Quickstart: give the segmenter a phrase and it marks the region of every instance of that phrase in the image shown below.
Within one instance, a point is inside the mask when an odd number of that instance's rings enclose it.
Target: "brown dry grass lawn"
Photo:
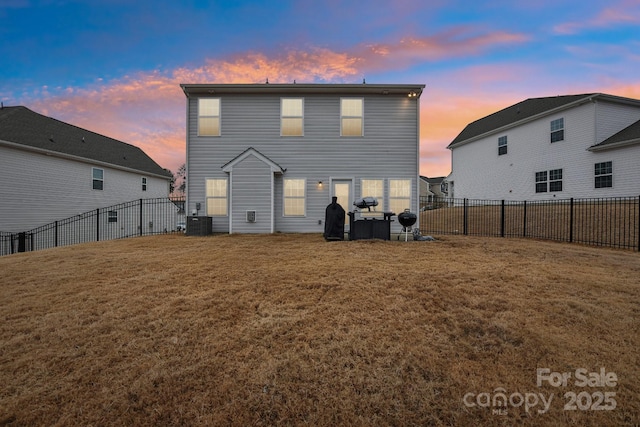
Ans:
[[[203,237],[168,235],[74,246],[0,257],[0,425],[150,425],[225,425],[400,426],[533,425],[619,426],[640,424],[640,285],[640,255],[636,252],[528,240],[443,236],[438,242],[388,241],[325,242],[319,235],[230,235]],[[537,384],[537,368],[571,374],[565,385]],[[602,367],[618,379],[600,387],[594,382]],[[594,387],[586,385],[574,374],[584,368]],[[506,406],[501,406],[501,392],[507,397]],[[542,399],[551,400],[546,413]]]

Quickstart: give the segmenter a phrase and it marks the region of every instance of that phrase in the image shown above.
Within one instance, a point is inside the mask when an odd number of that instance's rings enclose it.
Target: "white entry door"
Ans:
[[[352,179],[337,179],[332,181],[332,197],[337,197],[337,203],[341,205],[345,212],[345,230],[348,231],[349,227],[349,217],[347,214],[348,212],[353,210],[352,207],[353,200],[352,195]]]

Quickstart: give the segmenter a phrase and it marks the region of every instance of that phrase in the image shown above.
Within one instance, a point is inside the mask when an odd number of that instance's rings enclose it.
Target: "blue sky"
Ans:
[[[498,0],[478,1],[414,0],[324,1],[90,0],[0,0],[0,100],[6,105],[24,105],[33,110],[141,147],[161,165],[174,171],[184,162],[184,132],[185,98],[179,87],[179,83],[214,83],[299,82],[361,83],[364,77],[368,83],[417,83],[426,85],[421,101],[421,174],[429,176],[448,175],[451,157],[446,147],[467,123],[527,98],[579,93],[600,92],[640,99],[640,0],[579,1],[571,0],[520,2]]]

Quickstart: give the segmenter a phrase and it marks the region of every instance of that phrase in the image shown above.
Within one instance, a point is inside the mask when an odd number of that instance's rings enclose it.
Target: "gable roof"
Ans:
[[[528,99],[468,124],[458,136],[448,145],[449,149],[475,140],[492,133],[502,131],[514,126],[548,115],[589,102],[597,100],[629,104],[640,106],[640,101],[632,99],[599,93],[586,93],[588,94],[569,95]]]
[[[420,179],[430,184],[438,184],[442,183],[445,179],[445,177],[434,177],[430,178],[425,176],[420,175]]]
[[[160,166],[143,151],[137,147],[37,113],[23,106],[5,107],[0,109],[0,144],[4,144],[50,154],[57,154],[63,157],[110,165],[118,168],[132,170],[169,179],[172,175]]]
[[[281,174],[287,171],[281,167],[266,156],[261,153],[257,150],[252,147],[250,147],[237,156],[226,164],[222,166],[222,170],[228,173],[232,171],[234,166],[241,162],[248,157],[252,155],[268,165],[273,173]]]
[[[598,151],[631,145],[640,143],[640,119],[626,128],[608,138],[596,145],[589,147],[589,151]]]

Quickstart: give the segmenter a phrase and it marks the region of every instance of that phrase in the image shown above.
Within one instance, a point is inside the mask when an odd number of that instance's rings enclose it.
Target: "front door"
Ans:
[[[353,201],[352,194],[352,179],[337,179],[332,181],[332,192],[331,196],[337,197],[337,203],[340,204],[345,211],[347,213],[352,210],[352,205]],[[345,231],[349,231],[349,217],[350,216],[346,215],[345,222]]]

